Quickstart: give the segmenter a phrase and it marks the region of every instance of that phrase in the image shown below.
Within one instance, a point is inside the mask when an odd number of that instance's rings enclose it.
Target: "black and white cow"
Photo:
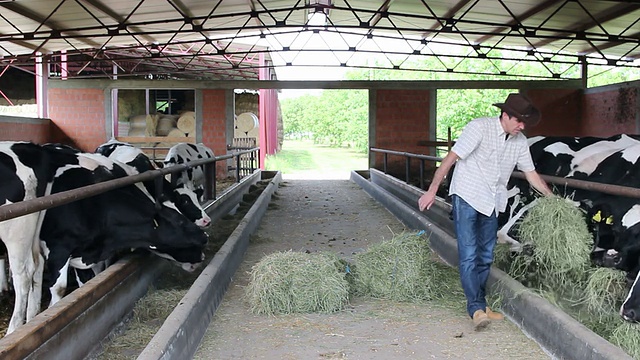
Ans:
[[[102,194],[95,197],[56,207],[39,213],[31,214],[0,223],[0,237],[7,248],[16,296],[14,311],[7,331],[7,335],[39,312],[44,262],[42,255],[47,257],[47,268],[52,276],[59,279],[51,286],[53,302],[66,280],[66,268],[71,260],[89,266],[104,260],[121,250],[126,251],[132,248],[143,248],[181,263],[189,271],[203,259],[203,249],[208,238],[204,232],[178,212],[174,205],[169,202],[157,204],[144,188],[136,184]],[[43,146],[22,142],[1,142],[0,147],[0,173],[2,205],[23,201],[54,192],[63,191],[136,173],[134,169],[97,154],[83,154],[63,147]]]
[[[178,210],[197,225],[201,227],[206,227],[211,223],[211,219],[203,209],[198,199],[199,196],[190,188],[181,184],[174,186],[167,180],[163,178],[162,191],[165,196],[177,206]],[[156,169],[153,163],[143,151],[130,144],[112,140],[98,147],[95,152],[134,167],[140,173]],[[144,184],[148,192],[157,197],[154,181],[147,181]]]
[[[179,212],[171,202],[155,203],[153,198],[143,187],[136,184],[109,191],[98,195],[46,210],[40,233],[40,240],[47,258],[46,269],[49,275],[56,279],[50,289],[52,294],[51,305],[59,300],[66,290],[67,269],[72,259],[77,268],[83,265],[87,268],[95,264],[132,249],[145,249],[160,256],[178,262],[185,270],[192,271],[203,259],[203,249],[207,241],[207,235],[197,226]],[[97,154],[79,153],[78,163],[59,168],[50,184],[50,190],[52,194],[138,173],[135,169]]]
[[[531,151],[536,167],[541,174],[630,187],[640,188],[640,142],[637,136],[617,135],[607,138],[569,138],[539,137],[530,139]],[[590,190],[567,187],[559,190],[586,211],[588,221],[594,235],[594,251],[592,258],[596,265],[616,268],[625,271],[629,279],[636,279],[620,311],[620,315],[627,321],[640,321],[640,292],[636,275],[640,267],[640,199],[609,195]],[[521,209],[531,198],[527,196],[529,190],[526,182],[515,180],[511,183],[515,199],[520,201],[518,205],[515,201],[509,205]],[[508,224],[500,229],[505,236],[505,229],[514,223],[512,216]]]
[[[164,167],[182,164],[195,160],[214,158],[214,154],[212,150],[201,143],[196,144],[186,143],[179,143],[170,148],[165,158],[164,163]],[[171,174],[176,178],[175,182],[172,178],[172,183],[179,185],[183,185],[193,190],[201,196],[204,190],[204,166],[197,166],[177,174]]]
[[[44,262],[41,252],[38,232],[42,219],[42,212],[37,212],[12,219],[0,222],[0,238],[6,247],[13,283],[15,295],[15,305],[7,331],[7,335],[14,331],[25,322],[33,318],[40,310],[41,291]],[[73,161],[74,155],[67,153],[43,155],[41,146],[26,142],[0,142],[0,206],[33,199],[45,195],[47,183],[52,180],[55,170],[63,164]]]
[[[628,149],[640,145],[640,141],[634,137],[623,134],[607,138],[587,137],[547,137],[539,136],[528,139],[531,153],[536,169],[540,174],[561,177],[598,182],[613,183],[619,180],[619,176],[613,173],[602,176],[603,167],[598,165],[605,163],[604,168],[610,167],[605,160],[622,150]],[[531,206],[537,195],[525,180],[512,178],[508,184],[509,198],[507,210],[499,216],[500,229],[498,233],[499,238],[512,243],[516,242],[509,233],[518,220]],[[556,190],[562,195],[572,199],[577,205],[581,205],[589,212],[593,206],[593,201],[600,195],[590,191],[584,191],[579,189],[564,188]]]

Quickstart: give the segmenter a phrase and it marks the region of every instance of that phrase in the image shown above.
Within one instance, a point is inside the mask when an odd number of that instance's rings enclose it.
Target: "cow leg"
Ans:
[[[34,257],[37,258],[37,263],[32,282],[31,283],[31,288],[29,292],[28,306],[27,309],[27,316],[26,320],[29,321],[39,313],[41,309],[42,290],[44,263],[45,262],[44,257],[40,254],[39,249],[37,249],[38,253],[34,252]]]
[[[30,292],[38,264],[36,262],[40,259],[34,256],[32,252],[34,247],[32,243],[34,239],[34,234],[38,221],[38,213],[30,214],[3,222],[0,227],[0,237],[6,245],[9,262],[9,266],[11,271],[15,295],[15,302],[13,311],[6,334],[10,334],[25,322],[28,302]]]
[[[9,290],[9,286],[7,274],[6,269],[6,262],[5,258],[0,258],[0,291],[4,292],[8,292]]]
[[[48,267],[52,275],[57,273],[58,276],[53,284],[49,289],[51,294],[51,300],[49,306],[50,307],[60,300],[64,297],[66,292],[67,286],[67,279],[70,260],[68,258],[62,267],[54,266]]]

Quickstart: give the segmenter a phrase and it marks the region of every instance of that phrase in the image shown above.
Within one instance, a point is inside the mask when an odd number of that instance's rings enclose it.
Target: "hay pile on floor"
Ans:
[[[307,313],[317,312],[322,313],[334,312],[340,310],[347,304],[349,291],[344,269],[340,264],[340,260],[336,255],[325,253],[308,253],[288,251],[271,254],[266,256],[252,268],[250,275],[250,282],[245,291],[245,296],[250,306],[251,311],[256,314],[274,314]]]
[[[575,286],[576,282],[584,281],[590,265],[590,255],[593,241],[592,236],[588,229],[583,211],[562,197],[556,196],[546,196],[538,199],[536,203],[527,213],[519,224],[518,230],[519,238],[525,249],[530,248],[514,259],[508,272],[515,279],[529,278],[527,272],[533,271],[538,283],[533,285],[546,286],[561,289]]]
[[[354,293],[361,296],[399,301],[418,301],[429,300],[439,295],[440,288],[438,279],[444,268],[437,265],[433,254],[428,245],[428,240],[426,236],[415,233],[403,233],[395,236],[390,240],[372,245],[365,251],[356,255],[354,259]]]

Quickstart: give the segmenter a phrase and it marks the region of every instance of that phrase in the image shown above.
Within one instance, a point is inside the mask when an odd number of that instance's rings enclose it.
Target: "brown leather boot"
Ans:
[[[502,320],[504,319],[504,315],[500,313],[492,311],[489,307],[486,307],[486,313],[488,318],[493,321],[494,320],[498,320],[496,321]]]
[[[485,312],[481,310],[478,310],[474,312],[473,316],[474,330],[478,331],[483,329],[490,324],[491,320],[490,320]]]

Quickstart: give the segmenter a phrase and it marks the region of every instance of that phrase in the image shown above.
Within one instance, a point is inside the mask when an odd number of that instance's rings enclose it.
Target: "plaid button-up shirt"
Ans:
[[[495,208],[498,212],[502,212],[506,209],[507,199],[507,183],[516,165],[520,171],[526,172],[535,170],[525,135],[521,133],[515,136],[510,136],[506,140],[506,134],[500,123],[499,118],[481,118],[473,120],[466,125],[457,141],[451,150],[460,157],[456,164],[450,187],[449,193],[458,195],[479,212],[487,216],[491,215]]]

